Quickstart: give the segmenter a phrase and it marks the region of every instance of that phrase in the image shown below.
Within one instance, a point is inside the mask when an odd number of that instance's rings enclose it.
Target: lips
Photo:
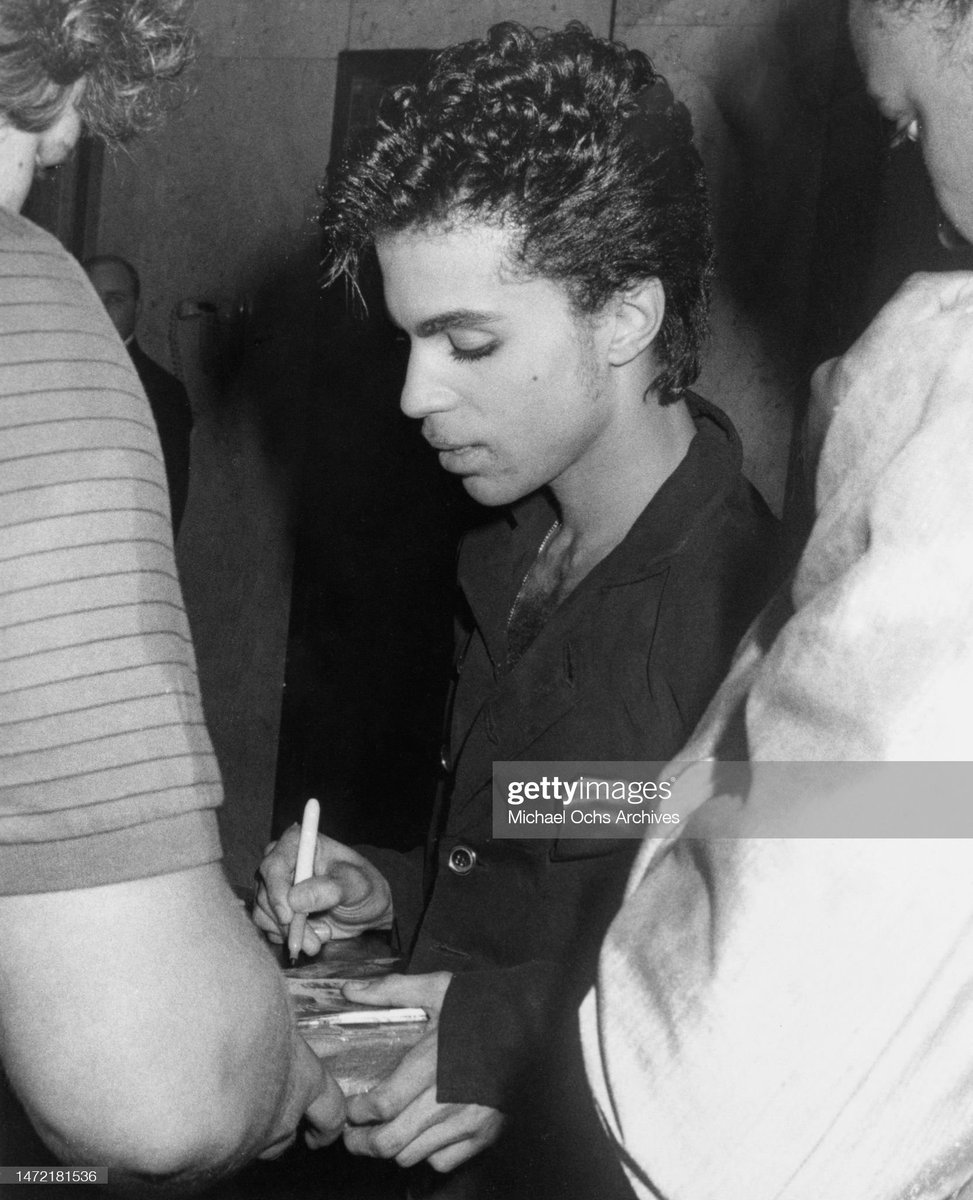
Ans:
[[[480,447],[473,445],[453,447],[440,449],[438,453],[440,464],[447,469],[461,470],[473,462],[476,454]]]
[[[432,448],[438,452],[451,452],[460,451],[467,448],[472,443],[455,443],[434,434],[429,434],[424,431],[423,435],[425,439]]]
[[[423,433],[425,438],[430,446],[441,455],[460,456],[478,447],[478,443],[462,442],[455,442],[434,434],[430,435]]]
[[[476,465],[478,453],[483,449],[481,445],[474,443],[455,443],[436,438],[427,439],[429,443],[438,454],[440,466],[449,472],[461,474],[469,472]]]

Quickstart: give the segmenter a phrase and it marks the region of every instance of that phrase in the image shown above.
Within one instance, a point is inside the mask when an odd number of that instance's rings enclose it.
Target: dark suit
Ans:
[[[409,972],[454,971],[439,1023],[438,1100],[517,1108],[526,1083],[535,1107],[563,1097],[538,1094],[539,1064],[560,1056],[554,1047],[592,981],[599,944],[619,906],[639,840],[492,839],[492,769],[494,761],[667,760],[682,746],[724,675],[740,637],[776,582],[777,534],[772,515],[741,474],[742,447],[726,416],[695,397],[691,404],[697,432],[686,457],[649,503],[625,538],[560,605],[512,668],[507,666],[507,620],[515,597],[554,516],[548,498],[540,493],[519,504],[510,516],[468,534],[460,554],[459,579],[470,609],[458,655],[446,758],[453,782],[439,807],[425,859],[367,849],[393,888],[397,935],[409,955]],[[455,858],[457,846],[476,852],[473,866]]]
[[[186,503],[189,483],[190,455],[190,438],[193,422],[191,409],[186,389],[179,380],[146,355],[134,338],[128,344],[129,353],[147,395],[156,425],[164,459],[169,492],[174,536],[178,534]]]

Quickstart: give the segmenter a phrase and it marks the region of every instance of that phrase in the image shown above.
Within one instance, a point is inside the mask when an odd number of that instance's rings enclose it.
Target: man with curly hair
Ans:
[[[222,876],[215,809],[221,801],[220,777],[204,723],[192,647],[174,562],[164,467],[150,409],[124,347],[81,268],[55,240],[18,215],[35,173],[68,155],[83,128],[115,141],[154,123],[192,52],[193,38],[176,0],[0,0],[0,429],[0,524],[4,528],[0,595],[0,1051],[5,1075],[44,1142],[62,1161],[108,1167],[113,1181],[193,1187],[288,1145],[306,1109],[316,1142],[329,1140],[341,1125],[345,1107],[336,1086],[293,1029],[280,975]],[[6,1115],[0,1117],[4,1163],[24,1163],[25,1146]]]
[[[279,938],[295,911],[325,912],[325,937],[390,927],[409,958],[408,975],[347,989],[357,1000],[425,1005],[431,1030],[384,1084],[350,1102],[346,1144],[353,1152],[451,1171],[494,1141],[524,1095],[544,1109],[538,1070],[557,1050],[559,1029],[590,981],[597,947],[621,895],[634,843],[581,838],[492,839],[491,771],[495,760],[663,760],[682,743],[724,672],[734,643],[765,596],[775,544],[774,521],[741,472],[741,445],[726,416],[688,389],[697,374],[706,319],[712,255],[706,186],[687,111],[642,53],[596,38],[576,22],[553,34],[506,23],[439,56],[429,79],[386,96],[377,123],[336,170],[327,188],[323,224],[334,251],[333,275],[354,278],[363,254],[376,250],[389,312],[412,344],[401,406],[470,495],[499,514],[463,540],[458,571],[464,597],[444,764],[447,774],[426,852],[355,851],[321,837],[313,879],[290,890],[297,834],[289,830],[263,864],[257,923]],[[526,1159],[492,1152],[489,1170],[512,1172],[499,1194],[523,1195]]]

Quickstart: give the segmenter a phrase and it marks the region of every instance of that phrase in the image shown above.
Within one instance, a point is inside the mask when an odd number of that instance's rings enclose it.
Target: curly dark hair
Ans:
[[[195,54],[195,34],[187,23],[187,0],[0,0],[0,115],[13,126],[27,132],[42,132],[57,120],[78,82],[83,81],[76,103],[86,131],[115,143],[154,126],[179,96],[177,80]]]
[[[504,225],[516,232],[516,263],[526,274],[561,281],[578,313],[594,313],[615,293],[643,278],[658,277],[666,292],[666,313],[655,348],[663,369],[655,383],[662,398],[673,397],[695,380],[706,326],[713,255],[705,174],[693,143],[691,118],[643,53],[597,37],[577,21],[554,33],[507,22],[492,27],[486,37],[442,51],[423,82],[394,89],[383,98],[377,126],[360,137],[326,181],[321,221],[332,251],[328,280],[356,276],[363,251],[383,233],[471,218]]]

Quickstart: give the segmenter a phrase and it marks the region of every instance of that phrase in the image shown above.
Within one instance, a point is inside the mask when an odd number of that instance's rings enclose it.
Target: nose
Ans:
[[[449,410],[455,406],[456,396],[445,380],[441,378],[430,360],[430,355],[423,353],[423,348],[414,345],[410,351],[406,376],[400,399],[401,410],[408,418],[421,419],[433,414]]]

